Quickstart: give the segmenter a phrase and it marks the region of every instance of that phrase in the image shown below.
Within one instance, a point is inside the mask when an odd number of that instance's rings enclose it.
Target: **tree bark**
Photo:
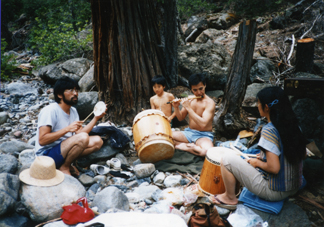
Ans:
[[[124,123],[128,124],[132,123],[134,116],[143,109],[150,108],[149,99],[153,94],[151,79],[156,75],[160,74],[166,77],[168,87],[177,85],[177,71],[176,50],[174,46],[173,36],[176,34],[176,24],[173,25],[172,15],[176,12],[165,12],[165,18],[166,22],[164,24],[159,21],[157,2],[149,0],[91,0],[93,31],[94,55],[94,78],[99,89],[99,99],[105,101],[107,105],[107,113],[105,118],[117,123]],[[175,6],[175,0],[168,0],[163,2],[164,6]],[[163,26],[165,27],[164,43],[162,43],[160,31]]]
[[[248,120],[243,117],[241,104],[243,101],[249,79],[250,71],[254,49],[257,27],[255,19],[241,22],[239,28],[239,32],[237,42],[233,56],[227,80],[227,84],[225,89],[224,96],[220,110],[215,114],[214,121],[214,126],[216,130],[216,135],[220,135],[230,137],[236,137],[241,130],[249,127]]]
[[[297,41],[296,60],[295,72],[306,72],[311,73],[313,69],[314,62],[313,61],[314,57],[314,53],[315,43],[314,39],[310,38],[306,38]]]

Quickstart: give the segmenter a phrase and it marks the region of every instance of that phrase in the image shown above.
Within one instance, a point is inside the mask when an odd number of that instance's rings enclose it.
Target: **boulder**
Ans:
[[[262,83],[263,84],[257,83],[253,83],[249,85],[248,84],[246,91],[244,99],[242,105],[242,107],[253,107],[257,108],[257,100],[256,96],[258,92],[264,88],[272,86],[270,84]]]
[[[81,92],[87,92],[93,89],[96,85],[95,81],[93,75],[94,77],[94,66],[93,64],[83,77],[79,80],[78,84]]]
[[[18,159],[22,166],[27,166],[29,167],[35,159],[36,157],[34,149],[25,149],[27,150],[23,150],[19,155]]]
[[[39,69],[35,74],[42,78],[45,83],[51,84],[55,84],[55,82],[59,79],[64,76],[67,76],[77,81],[79,81],[84,74],[89,70],[90,66],[92,63],[92,61],[85,58],[75,58],[62,63],[56,63],[45,66]]]
[[[110,146],[109,143],[104,143],[104,145],[97,151],[89,155],[82,157],[78,159],[78,165],[82,167],[87,167],[89,166],[96,161],[103,159],[107,160],[115,156],[120,150],[115,149]]]
[[[60,65],[61,68],[65,74],[70,74],[75,75],[80,78],[78,80],[84,75],[85,75],[88,70],[89,70],[90,66],[93,62],[85,58],[74,58],[76,59],[71,59],[66,61]]]
[[[258,77],[259,78],[267,83],[273,75],[272,72],[273,71],[275,70],[275,66],[271,60],[267,59],[263,60],[257,60],[257,62],[251,67],[250,74],[250,78],[252,82],[258,81]]]
[[[33,186],[25,184],[22,185],[20,197],[22,202],[27,209],[30,217],[33,221],[38,222],[43,222],[51,220],[60,217],[63,211],[62,205],[66,205],[71,204],[72,201],[75,201],[81,197],[84,197],[86,193],[85,189],[79,181],[73,177],[68,175],[64,175],[65,177],[63,182],[57,185],[48,187],[43,187]]]
[[[29,84],[24,83],[20,82],[15,82],[8,84],[6,88],[7,92],[11,95],[25,95],[30,93],[34,94],[38,94],[37,89],[33,87]]]
[[[108,209],[115,208],[122,210],[129,211],[129,202],[126,195],[121,191],[115,187],[113,186],[109,186],[111,187],[107,187],[98,193],[96,195],[92,203],[92,205],[98,207],[100,213],[105,213]]]
[[[1,203],[0,210],[0,216],[8,212],[13,209],[15,204],[17,201],[20,182],[18,176],[16,175],[11,174],[7,173],[0,173],[0,199]]]
[[[18,163],[17,159],[13,156],[9,154],[0,154],[0,173],[6,173],[15,174],[18,168]]]
[[[189,76],[195,73],[205,73],[207,85],[206,90],[224,90],[227,82],[228,69],[230,65],[231,59],[230,55],[223,45],[215,43],[207,42],[208,43],[200,44],[194,43],[188,46],[182,46],[178,47],[178,62],[179,74],[187,79],[189,78]]]
[[[90,92],[83,92],[79,93],[77,106],[76,104],[75,107],[77,110],[81,121],[82,120],[84,119],[93,111],[94,107],[99,100],[98,99],[98,92],[94,91]],[[93,115],[89,118],[92,119]]]

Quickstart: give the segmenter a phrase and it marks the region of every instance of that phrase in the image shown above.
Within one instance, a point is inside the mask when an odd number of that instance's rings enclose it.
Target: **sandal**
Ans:
[[[208,198],[211,202],[213,204],[219,207],[224,208],[230,210],[236,210],[237,206],[238,205],[233,205],[227,204],[223,202],[219,199],[218,200],[217,195],[213,196],[209,196]],[[216,203],[210,198],[214,198],[218,203]]]

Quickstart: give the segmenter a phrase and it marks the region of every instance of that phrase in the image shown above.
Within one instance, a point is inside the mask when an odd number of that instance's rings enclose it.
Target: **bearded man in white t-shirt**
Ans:
[[[85,122],[80,121],[76,108],[72,107],[72,106],[77,104],[79,88],[78,83],[69,77],[63,77],[56,82],[54,86],[54,94],[56,102],[49,105],[42,109],[38,118],[38,122],[36,144],[36,155],[45,155],[53,158],[57,168],[66,174],[71,175],[72,166],[71,164],[78,158],[82,156],[88,155],[100,149],[103,144],[102,139],[98,136],[89,136],[89,133],[96,124],[98,120],[102,118],[106,113],[96,116],[84,127],[81,125]]]

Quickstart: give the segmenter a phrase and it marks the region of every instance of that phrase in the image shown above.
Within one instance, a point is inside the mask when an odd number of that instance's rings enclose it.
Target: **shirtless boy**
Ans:
[[[172,114],[172,106],[171,104],[167,104],[167,102],[174,100],[174,98],[173,94],[164,91],[166,84],[165,78],[164,77],[160,75],[156,75],[152,80],[153,88],[153,90],[156,95],[150,98],[150,101],[151,109],[157,109],[163,112],[166,116],[169,122],[171,123],[172,119],[175,117],[175,113]]]
[[[187,128],[183,131],[177,131],[173,132],[173,139],[175,144],[175,148],[183,150],[199,156],[205,156],[208,149],[213,147],[213,142],[212,123],[215,110],[215,102],[209,97],[205,94],[206,82],[205,78],[203,74],[194,74],[189,77],[189,85],[192,91],[195,96],[203,96],[202,98],[192,99],[187,98],[176,101],[172,103],[174,110],[179,121],[182,121],[189,114],[189,128]],[[180,111],[179,106],[181,102],[182,108]]]

